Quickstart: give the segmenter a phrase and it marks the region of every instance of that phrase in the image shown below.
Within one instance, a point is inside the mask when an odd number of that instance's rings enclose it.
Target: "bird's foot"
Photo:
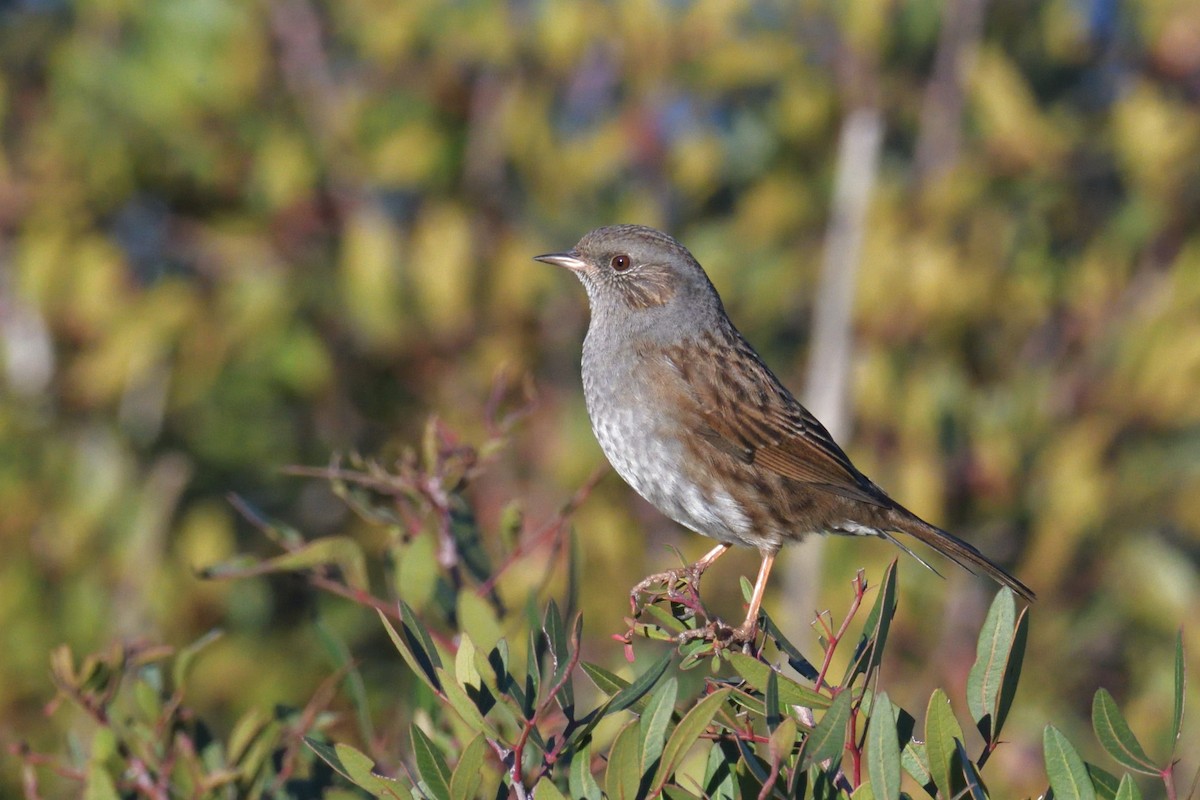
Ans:
[[[697,601],[701,571],[693,564],[648,576],[633,587],[630,593],[631,608],[636,617],[643,607],[641,602],[643,595],[652,603],[661,598],[665,598],[670,601]]]
[[[700,628],[684,631],[678,635],[677,640],[680,645],[699,640],[711,642],[715,650],[728,649],[739,649],[746,650],[753,647],[757,640],[758,630],[757,619],[748,619],[737,627],[731,627],[718,618],[714,618]]]

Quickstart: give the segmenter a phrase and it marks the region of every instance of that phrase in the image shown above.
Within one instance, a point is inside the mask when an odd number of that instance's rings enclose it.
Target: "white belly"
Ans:
[[[696,465],[684,464],[684,450],[677,440],[663,436],[640,404],[614,411],[611,403],[605,404],[609,411],[599,417],[592,412],[596,400],[589,391],[589,410],[595,435],[609,461],[620,476],[644,498],[670,518],[696,532],[728,544],[754,545],[755,541],[747,537],[751,532],[750,520],[738,502],[729,494],[718,489],[705,489],[686,476],[686,469]]]

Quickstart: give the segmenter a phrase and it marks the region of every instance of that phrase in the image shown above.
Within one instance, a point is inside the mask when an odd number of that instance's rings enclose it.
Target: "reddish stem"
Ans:
[[[818,691],[823,685],[830,689],[836,695],[838,690],[834,687],[828,686],[824,680],[838,645],[845,635],[853,618],[857,614],[865,594],[862,572],[860,571],[852,582],[855,592],[854,598],[837,632],[833,633],[826,627],[828,641],[822,665],[816,683]]]
[[[524,725],[519,739],[512,750],[513,762],[510,773],[513,783],[513,788],[524,797],[525,789],[522,776],[522,765],[523,751],[529,736],[545,712],[554,701],[555,697],[571,677],[579,662],[580,654],[579,626],[577,624],[572,640],[570,658],[561,678],[549,690]],[[546,754],[548,759],[552,754],[556,760],[561,742],[551,753]],[[536,669],[538,665],[534,664],[529,668]]]

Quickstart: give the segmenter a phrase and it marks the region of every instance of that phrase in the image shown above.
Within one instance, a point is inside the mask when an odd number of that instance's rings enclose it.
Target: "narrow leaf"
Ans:
[[[441,684],[445,695],[449,704],[457,714],[471,729],[475,733],[485,733],[495,739],[498,735],[492,725],[486,721],[478,708],[463,687],[449,677],[444,669],[439,668],[436,673]]]
[[[672,717],[677,696],[678,682],[672,677],[664,681],[650,698],[645,711],[641,716],[641,728],[640,735],[642,742],[640,764],[642,775],[647,774],[656,769],[666,741],[666,733]]]
[[[441,753],[433,743],[420,729],[417,725],[412,724],[410,731],[417,771],[425,787],[427,787],[435,800],[450,800],[449,784],[451,773]]]
[[[843,690],[835,699],[820,721],[805,741],[800,769],[804,770],[813,765],[822,763],[828,760],[839,759],[845,743],[847,723],[851,714],[852,692]]]
[[[200,571],[204,577],[224,579],[249,577],[280,572],[291,572],[305,570],[327,565],[336,566],[340,571],[343,579],[350,588],[365,591],[368,587],[366,563],[360,544],[349,536],[330,536],[302,544],[284,554],[257,562],[238,560],[210,566]]]
[[[1127,773],[1122,778],[1115,796],[1114,800],[1142,800],[1142,794],[1134,782],[1132,776]]]
[[[607,709],[608,713],[614,713],[631,707],[649,692],[669,667],[672,657],[671,653],[667,652],[629,685],[619,691],[609,700]]]
[[[463,750],[455,767],[449,785],[451,800],[473,800],[476,796],[482,780],[482,771],[486,754],[487,744],[483,735],[478,733],[467,745]]]
[[[1119,788],[1120,781],[1114,775],[1099,767],[1086,761],[1085,766],[1089,779],[1096,791],[1098,800],[1115,800],[1116,794]]]
[[[436,651],[430,654],[423,650],[420,638],[412,634],[408,626],[402,622],[401,627],[402,632],[398,632],[382,612],[378,612],[381,621],[394,645],[412,671],[436,693],[441,693],[441,688],[436,672],[436,667],[440,665]]]
[[[900,747],[896,727],[896,717],[894,709],[886,693],[881,691],[875,698],[871,711],[867,734],[867,763],[869,780],[876,798],[880,800],[899,800],[901,779]]]
[[[996,708],[995,720],[991,728],[991,741],[996,740],[999,736],[1015,696],[1020,677],[1028,634],[1028,607],[1021,609],[1016,621],[1011,648],[1008,655]]]
[[[781,675],[777,678],[780,702],[789,705],[799,705],[814,709],[828,709],[831,704],[830,699]],[[765,693],[771,672],[775,672],[772,667],[750,656],[740,653],[730,652],[728,656],[729,663],[742,679],[755,689]]]
[[[629,682],[601,666],[586,662],[581,662],[582,669],[599,689],[607,695],[612,696],[629,686]]]
[[[769,751],[772,763],[777,763],[781,764],[792,755],[797,739],[797,724],[795,719],[789,716],[784,718],[777,728],[771,735],[769,741]]]
[[[602,800],[602,790],[591,771],[591,755],[589,746],[585,745],[573,754],[569,774],[569,790],[572,797],[583,800]]]
[[[534,786],[533,793],[533,800],[568,800],[549,777],[545,777]]]
[[[639,720],[632,720],[619,732],[609,752],[609,761],[606,773],[605,788],[609,800],[635,800],[641,776],[639,768]]]
[[[738,762],[738,752],[736,746],[729,741],[713,743],[708,753],[703,784],[703,794],[712,800],[740,800],[741,794],[735,767]]]
[[[781,720],[778,682],[779,673],[772,669],[769,674],[765,693],[765,721],[769,732],[774,732],[779,725]]]
[[[862,637],[858,648],[865,657],[856,658],[847,673],[844,684],[848,686],[856,675],[867,674],[879,666],[896,608],[896,574],[897,560],[893,559],[889,564],[881,581],[878,593],[864,625]]]
[[[987,742],[991,742],[998,701],[1015,629],[1016,608],[1012,591],[1005,586],[996,595],[988,612],[978,638],[976,659],[968,675],[967,688],[967,702],[969,710],[981,734]]]
[[[654,791],[661,789],[681,762],[687,752],[707,728],[732,690],[727,688],[709,694],[694,705],[684,716],[671,735],[664,748],[653,785]]]
[[[1092,722],[1096,735],[1102,746],[1114,760],[1129,769],[1146,774],[1155,775],[1159,774],[1159,770],[1148,757],[1126,722],[1115,701],[1107,690],[1102,688],[1095,695],[1092,710]]]
[[[764,610],[763,615],[763,627],[767,634],[774,642],[776,646],[787,659],[790,666],[800,675],[810,681],[815,681],[819,673],[816,668],[782,632],[768,614]]]
[[[910,740],[905,746],[902,752],[901,762],[906,772],[925,788],[932,797],[936,792],[936,788],[933,783],[932,772],[930,768],[929,757],[924,743]]]
[[[1177,631],[1174,678],[1174,701],[1171,745],[1173,750],[1178,741],[1181,733],[1184,712],[1184,702],[1186,682],[1182,629]]]
[[[1096,800],[1096,794],[1082,759],[1066,737],[1052,725],[1047,725],[1044,732],[1043,744],[1046,769],[1051,788],[1057,800]]]
[[[987,800],[988,796],[979,773],[961,741],[955,740],[959,762],[962,768],[962,774],[965,784],[967,796],[973,800]]]
[[[411,794],[405,786],[394,780],[375,774],[372,770],[373,764],[368,757],[351,746],[342,744],[332,745],[305,736],[304,741],[311,749],[335,771],[353,783],[379,797],[401,800],[411,800]]]
[[[930,771],[935,785],[945,797],[953,797],[962,786],[962,782],[958,777],[962,770],[954,765],[957,755],[957,748],[954,741],[963,739],[962,731],[955,717],[948,698],[943,690],[939,688],[932,693],[927,709],[925,728],[926,739],[925,743]]]
[[[876,800],[877,795],[876,795],[872,786],[869,782],[861,784],[851,795],[852,800]]]

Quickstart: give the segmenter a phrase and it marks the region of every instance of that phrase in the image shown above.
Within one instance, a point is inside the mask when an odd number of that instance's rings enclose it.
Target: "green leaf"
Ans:
[[[448,703],[455,712],[471,729],[475,733],[484,733],[493,738],[498,738],[498,734],[492,725],[486,721],[479,709],[463,687],[449,677],[444,669],[440,668],[436,672],[439,681],[443,688]]]
[[[767,634],[774,642],[776,646],[786,658],[790,666],[803,677],[814,682],[818,676],[818,671],[799,650],[783,633],[768,614],[764,610],[763,615],[763,628]]]
[[[1119,781],[1114,775],[1099,767],[1089,762],[1085,762],[1085,768],[1099,800],[1115,800],[1116,794],[1119,788]]]
[[[534,786],[533,793],[533,800],[568,800],[549,777],[545,777]]]
[[[1092,722],[1096,735],[1102,746],[1114,760],[1129,769],[1146,774],[1158,775],[1160,771],[1149,758],[1129,727],[1110,693],[1102,687],[1095,695],[1092,710]]]
[[[967,704],[973,719],[985,741],[993,742],[993,731],[997,706],[1015,630],[1016,608],[1012,591],[1005,586],[996,595],[988,612],[978,638],[976,659],[968,675],[967,688]]]
[[[843,681],[844,686],[851,685],[854,678],[860,674],[868,674],[879,666],[896,608],[896,576],[897,560],[893,559],[889,564],[881,581],[879,592],[865,622],[858,650],[860,654],[851,665]]]
[[[581,667],[588,676],[601,691],[610,696],[614,695],[629,685],[627,681],[601,666],[586,662],[581,662]]]
[[[639,767],[639,732],[640,724],[638,720],[632,720],[621,729],[611,747],[605,781],[606,792],[609,800],[633,800],[637,797],[641,774]]]
[[[483,777],[482,773],[487,749],[487,743],[485,737],[481,734],[477,734],[464,748],[454,769],[449,786],[451,800],[474,800],[477,794]]]
[[[675,617],[664,609],[655,605],[648,605],[642,610],[644,615],[653,617],[657,624],[666,631],[671,634],[677,635],[683,632],[687,629],[683,622]]]
[[[117,791],[112,779],[101,763],[93,761],[88,766],[85,789],[83,796],[84,800],[120,800],[120,796]]]
[[[391,547],[391,557],[396,566],[392,574],[391,580],[395,596],[412,606],[424,609],[433,597],[438,581],[439,571],[436,566],[437,552],[436,536],[429,534],[414,537],[407,542],[396,540]]]
[[[1125,774],[1122,778],[1115,796],[1114,800],[1142,800],[1142,794],[1134,782],[1131,775]]]
[[[761,787],[768,780],[770,773],[770,766],[757,755],[751,744],[739,737],[736,742],[740,759],[744,763],[750,774]],[[753,794],[759,794],[756,790]]]
[[[765,693],[771,673],[776,671],[770,666],[750,656],[741,653],[731,652],[728,656],[729,663],[740,677],[756,690]],[[788,705],[799,705],[815,709],[828,709],[831,704],[830,699],[781,675],[777,677],[779,698],[782,703]]]
[[[972,800],[987,800],[988,796],[979,773],[961,741],[955,740],[959,762],[962,768],[962,775],[965,783],[967,795]]]
[[[932,797],[936,791],[933,781],[928,753],[925,744],[911,739],[905,746],[901,755],[901,762],[906,772],[927,790]]]
[[[1173,751],[1180,737],[1184,711],[1184,702],[1186,682],[1182,628],[1177,632],[1174,677],[1174,699],[1171,746]]]
[[[686,753],[705,731],[732,690],[727,688],[711,693],[696,703],[684,716],[670,736],[664,748],[653,785],[655,791],[661,789],[681,762]]]
[[[434,800],[450,800],[450,785],[451,773],[442,755],[430,739],[414,724],[409,727],[417,770],[423,785]]]
[[[607,713],[613,713],[629,708],[637,703],[649,692],[666,671],[671,662],[672,654],[669,651],[631,683],[611,697],[607,704]]]
[[[1096,800],[1095,791],[1081,757],[1065,736],[1052,725],[1047,725],[1044,731],[1043,744],[1047,775],[1056,800]]]
[[[527,640],[526,677],[525,677],[523,714],[527,719],[531,718],[538,703],[541,679],[541,656],[538,645],[541,637],[535,630],[531,630]]]
[[[769,738],[769,752],[772,764],[783,764],[792,754],[797,738],[797,724],[795,719],[789,716],[784,718]]]
[[[855,790],[851,796],[852,800],[876,800],[877,795],[876,795],[872,786],[870,783],[863,783]]]
[[[765,721],[769,732],[774,732],[779,725],[781,720],[778,681],[779,673],[772,669],[769,674],[764,696],[765,708]]]
[[[738,762],[738,750],[732,742],[713,742],[708,754],[703,783],[703,794],[712,800],[740,800],[741,794],[735,767]]]
[[[373,772],[373,763],[369,757],[352,747],[344,744],[331,745],[306,736],[303,740],[316,754],[338,773],[356,785],[372,793],[377,797],[392,798],[399,800],[411,800],[411,794],[406,787],[393,779],[383,777]]]
[[[564,623],[556,602],[551,600],[547,609],[543,625],[553,664],[553,669],[550,684],[556,686],[566,673],[570,660],[570,653]],[[559,694],[561,699],[560,706],[564,708],[572,708],[574,704],[573,691],[569,675]]]
[[[435,650],[431,653],[424,650],[422,638],[413,634],[407,624],[401,623],[401,632],[397,631],[382,611],[378,611],[379,617],[394,645],[412,671],[436,693],[442,693],[436,669],[441,666],[439,657]]]
[[[1017,618],[1014,631],[1012,645],[1007,658],[996,710],[995,720],[991,728],[991,736],[993,741],[997,739],[1003,727],[1015,696],[1020,677],[1028,634],[1028,607],[1022,609]]]
[[[283,571],[294,571],[332,564],[339,569],[346,584],[354,589],[365,591],[369,588],[365,557],[358,542],[350,536],[331,536],[315,540],[293,551],[260,562],[249,574],[259,574]]]
[[[464,688],[470,687],[477,689],[483,685],[483,679],[476,662],[477,650],[469,634],[463,632],[459,639],[458,647],[454,660],[454,675],[457,682]]]
[[[844,746],[848,721],[851,713],[852,694],[849,690],[839,693],[814,729],[805,740],[799,769],[805,770],[815,764],[819,764],[829,760],[838,763]]]
[[[455,543],[456,549],[462,562],[473,577],[480,582],[486,581],[492,574],[491,560],[483,544],[483,538],[476,521],[472,507],[459,491],[454,491],[447,497],[450,520],[450,531]]]
[[[896,713],[885,691],[880,693],[874,698],[867,733],[867,763],[869,780],[874,792],[874,796],[880,800],[899,800],[901,779],[900,748],[896,727]]]
[[[650,774],[652,770],[656,769],[666,741],[666,733],[672,718],[677,697],[678,683],[674,677],[669,677],[651,696],[645,711],[641,716],[641,724],[640,737],[642,741],[640,764],[642,774]]]
[[[591,772],[591,755],[589,746],[585,745],[573,754],[569,774],[569,790],[572,798],[587,800],[602,800],[602,793],[601,788]]]
[[[503,631],[495,610],[487,600],[468,590],[458,592],[456,603],[456,613],[461,630],[470,636],[478,648],[486,652],[491,650],[502,637]]]
[[[944,691],[939,688],[932,693],[927,709],[925,730],[926,738],[925,745],[928,756],[930,770],[934,783],[944,797],[953,797],[962,787],[962,782],[958,777],[961,773],[961,768],[954,765],[957,755],[957,748],[954,741],[963,739],[962,731],[955,717],[949,700]]]

